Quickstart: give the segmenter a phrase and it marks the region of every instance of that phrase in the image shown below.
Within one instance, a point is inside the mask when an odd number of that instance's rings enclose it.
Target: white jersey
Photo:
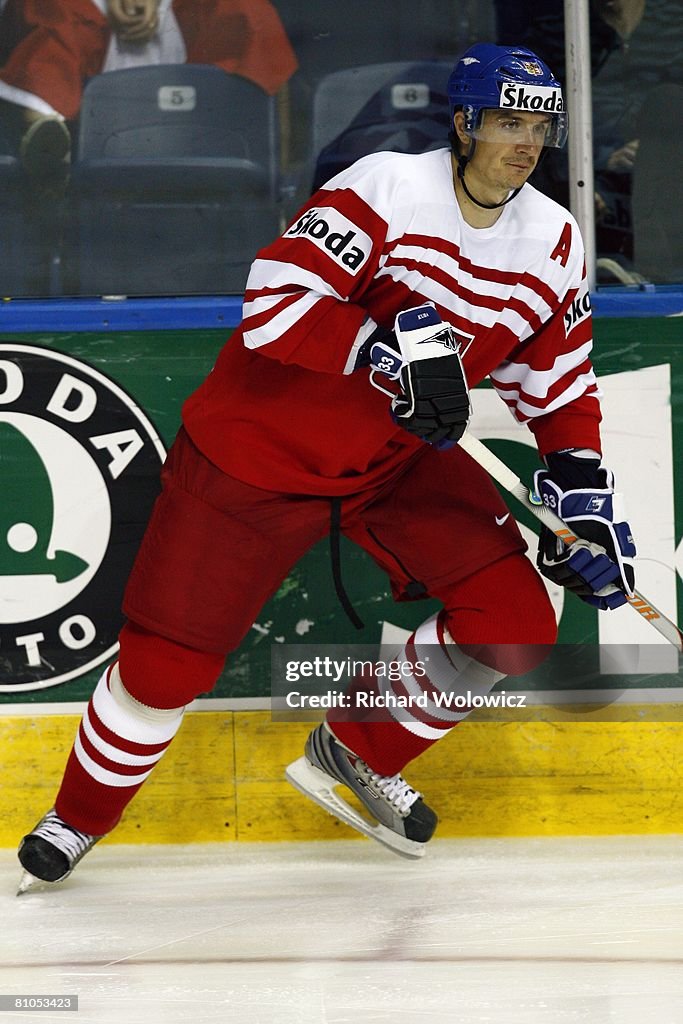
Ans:
[[[242,325],[219,361],[220,391],[215,380],[202,389],[204,427],[191,400],[188,427],[199,443],[245,415],[255,425],[255,415],[229,386],[228,377],[239,376],[255,355],[262,372],[271,359],[290,372],[282,377],[282,402],[269,391],[269,414],[282,431],[281,416],[290,422],[289,448],[295,455],[301,433],[329,431],[328,446],[348,445],[349,466],[335,460],[340,472],[357,473],[374,460],[395,429],[367,381],[367,371],[353,371],[358,350],[378,324],[392,328],[397,311],[430,301],[461,338],[464,368],[471,388],[487,376],[519,422],[530,422],[543,453],[569,446],[599,448],[599,391],[590,361],[591,321],[582,242],[576,222],[566,210],[526,184],[489,229],[474,229],[465,222],[454,194],[450,150],[444,149],[417,155],[382,153],[364,157],[317,192],[279,239],[259,253],[248,280]],[[341,411],[350,412],[364,442],[349,436]],[[293,372],[295,367],[319,375],[315,386]],[[240,411],[225,409],[226,387]],[[251,479],[235,470],[234,458],[228,457],[226,471]],[[330,402],[338,406],[337,420],[328,413]],[[317,470],[327,478],[331,467],[320,465]],[[208,453],[222,465],[217,450]]]

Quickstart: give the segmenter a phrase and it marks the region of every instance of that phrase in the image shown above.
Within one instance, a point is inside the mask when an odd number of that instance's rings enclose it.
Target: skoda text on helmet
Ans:
[[[477,139],[490,142],[511,141],[511,135],[500,131],[492,117],[486,118],[486,111],[502,113],[517,111],[546,115],[531,127],[522,125],[519,131],[527,133],[519,141],[550,147],[561,148],[567,139],[568,121],[561,86],[548,66],[530,50],[522,47],[504,46],[482,43],[473,46],[463,54],[450,75],[447,86],[452,126],[455,110],[462,110],[464,119],[463,130],[473,140],[469,155],[458,154],[458,175],[464,187],[464,172],[468,159],[472,156]],[[478,205],[493,209],[501,203],[489,207],[473,198],[465,187],[468,196]],[[515,190],[505,202],[517,195],[519,190]]]

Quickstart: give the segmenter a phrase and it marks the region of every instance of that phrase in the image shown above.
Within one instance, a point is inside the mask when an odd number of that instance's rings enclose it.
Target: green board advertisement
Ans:
[[[182,403],[209,371],[229,331],[222,329],[9,334],[0,340],[0,703],[82,701],[89,696],[104,665],[115,656],[122,588],[158,487],[158,469],[179,425]],[[605,463],[611,466],[625,496],[639,551],[638,588],[671,618],[677,618],[677,596],[683,564],[683,493],[677,454],[683,450],[683,321],[680,317],[596,318],[594,364],[604,392]],[[335,597],[327,542],[317,545],[292,570],[236,652],[231,655],[213,697],[248,698],[269,696],[271,644],[375,644],[388,626],[411,630],[438,607],[432,601],[393,603],[385,576],[363,552],[342,539],[342,570],[349,596],[366,627],[358,632],[348,620]],[[561,594],[551,594],[560,623],[560,641],[566,644],[655,643],[655,634],[628,608],[600,617],[589,607]],[[494,391],[485,387],[474,392],[474,432],[528,482],[539,464],[530,432],[516,424]],[[641,666],[628,685],[673,685],[678,673],[665,659]],[[509,504],[531,543],[537,526],[529,513]],[[541,679],[539,686],[553,687],[553,679]]]

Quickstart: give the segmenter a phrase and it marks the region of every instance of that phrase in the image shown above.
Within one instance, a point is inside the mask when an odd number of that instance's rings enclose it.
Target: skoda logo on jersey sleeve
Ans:
[[[123,589],[155,499],[164,448],[152,424],[131,398],[113,381],[84,362],[55,351],[14,342],[1,342],[0,353],[0,693],[46,688],[80,676],[114,656],[117,650],[117,639],[123,620],[120,608]]]

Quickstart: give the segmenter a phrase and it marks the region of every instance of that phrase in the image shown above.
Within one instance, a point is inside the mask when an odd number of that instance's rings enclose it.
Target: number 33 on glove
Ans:
[[[467,427],[471,411],[469,392],[456,341],[450,325],[441,321],[435,308],[429,304],[398,313],[393,330],[371,346],[370,355],[372,369],[371,380],[380,390],[385,391],[374,379],[374,372],[381,372],[400,383],[401,393],[392,396],[391,413],[398,425],[436,447],[447,447],[458,442]]]
[[[535,491],[539,498],[571,528],[578,538],[567,546],[544,526],[539,539],[538,568],[545,577],[573,592],[585,601],[602,610],[613,609],[625,604],[628,597],[633,597],[634,577],[633,559],[636,551],[629,525],[625,520],[622,495],[614,492],[612,473],[600,467],[596,472],[596,487],[585,487],[563,491],[545,470],[537,471],[534,478]]]

